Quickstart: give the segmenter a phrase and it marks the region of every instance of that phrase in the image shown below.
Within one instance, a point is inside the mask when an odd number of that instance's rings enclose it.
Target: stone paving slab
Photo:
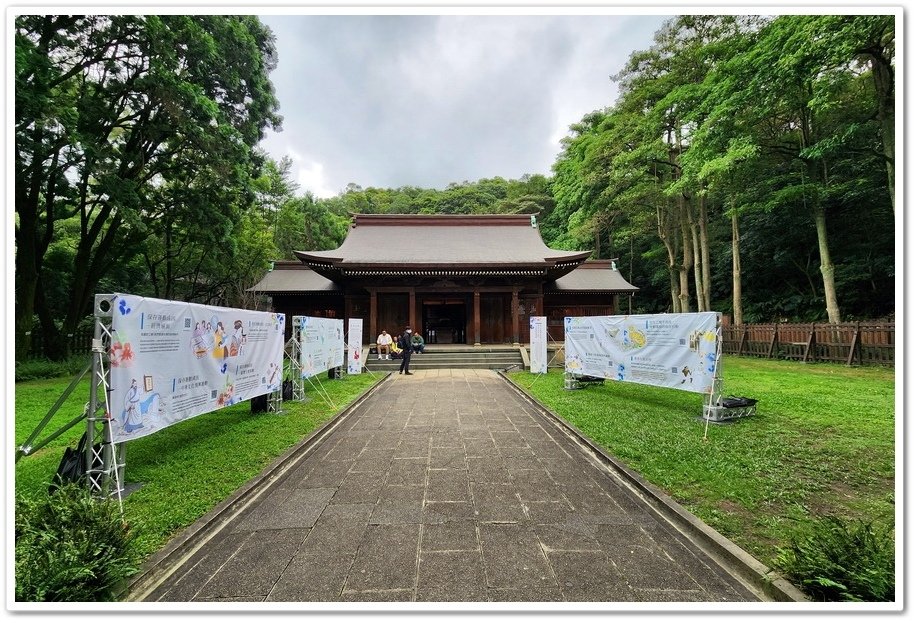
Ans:
[[[354,602],[661,602],[757,601],[762,598],[661,517],[563,428],[522,397],[494,372],[482,370],[433,370],[391,377],[313,446],[302,448],[308,454],[287,472],[145,596],[147,601]]]

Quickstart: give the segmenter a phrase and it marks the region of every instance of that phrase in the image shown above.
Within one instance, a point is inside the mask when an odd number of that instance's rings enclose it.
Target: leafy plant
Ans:
[[[774,562],[789,578],[817,601],[857,601],[880,602],[893,601],[895,592],[895,555],[893,534],[889,528],[876,527],[873,523],[860,520],[848,521],[831,515],[819,520],[795,538],[788,549],[781,549]]]
[[[84,486],[70,484],[59,488],[55,494],[36,498],[19,497],[16,501],[15,532],[15,558],[16,601],[45,602],[109,601],[114,600],[118,583],[138,571],[139,556],[134,545],[134,534],[121,518],[118,506],[113,501],[94,498]]]
[[[15,382],[19,382],[43,379],[48,379],[75,375],[83,371],[87,366],[89,359],[88,355],[72,356],[62,362],[56,362],[45,359],[31,359],[16,363],[15,370]]]

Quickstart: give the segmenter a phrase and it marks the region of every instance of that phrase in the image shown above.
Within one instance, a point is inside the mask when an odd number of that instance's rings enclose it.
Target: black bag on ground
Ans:
[[[76,483],[84,481],[86,476],[85,461],[85,456],[87,441],[87,433],[83,433],[75,449],[71,447],[65,448],[63,456],[49,486],[48,493],[52,494],[61,486],[71,483]],[[101,458],[98,458],[101,453],[101,442],[93,445],[93,467],[97,469],[102,467]]]
[[[287,401],[292,400],[293,394],[293,385],[291,379],[283,380],[282,387],[282,400]]]
[[[744,397],[737,397],[731,396],[720,400],[720,405],[726,408],[736,408],[749,407],[754,405],[758,402],[756,399]]]
[[[262,413],[268,411],[268,394],[262,394],[262,395],[254,397],[250,399],[251,413]]]

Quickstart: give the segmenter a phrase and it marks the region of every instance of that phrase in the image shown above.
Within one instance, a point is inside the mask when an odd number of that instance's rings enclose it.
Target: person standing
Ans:
[[[412,352],[412,347],[411,343],[412,331],[410,327],[407,327],[404,332],[399,338],[398,342],[398,346],[403,349],[401,366],[400,367],[399,374],[411,375],[412,374],[409,370],[409,365]]]

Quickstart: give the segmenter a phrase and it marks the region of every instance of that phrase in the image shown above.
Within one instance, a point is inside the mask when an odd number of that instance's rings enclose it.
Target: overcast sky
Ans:
[[[366,187],[396,188],[403,186],[443,188],[450,183],[499,176],[514,180],[527,173],[549,174],[569,127],[587,113],[614,103],[618,92],[610,76],[620,71],[632,51],[650,48],[655,31],[671,16],[657,15],[516,15],[512,16],[434,15],[302,15],[260,16],[275,34],[280,63],[271,75],[284,120],[281,133],[270,132],[262,145],[276,160],[288,154],[293,160],[293,176],[301,188],[321,197],[337,195],[351,182]]]

